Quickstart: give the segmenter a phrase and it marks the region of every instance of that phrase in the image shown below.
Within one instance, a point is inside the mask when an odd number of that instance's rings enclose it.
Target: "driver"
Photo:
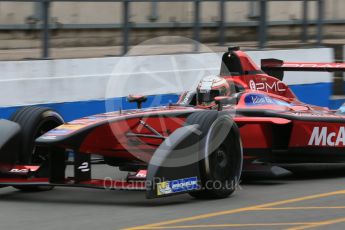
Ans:
[[[215,75],[211,75],[202,79],[198,85],[197,90],[197,104],[198,106],[207,107],[211,107],[216,106],[215,100],[215,97],[220,96],[230,96],[230,87],[228,83],[225,79]]]

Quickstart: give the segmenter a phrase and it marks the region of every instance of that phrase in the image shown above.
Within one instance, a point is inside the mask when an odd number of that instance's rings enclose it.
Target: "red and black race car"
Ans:
[[[258,173],[270,171],[274,174],[284,174],[290,165],[304,163],[332,163],[345,161],[345,108],[334,111],[321,107],[309,105],[299,101],[287,85],[282,82],[284,71],[345,71],[345,63],[294,63],[273,59],[262,60],[261,69],[243,52],[234,47],[223,55],[221,68],[219,76],[205,76],[195,91],[184,92],[177,103],[159,107],[142,109],[141,105],[146,100],[146,96],[130,96],[127,101],[137,103],[138,109],[112,112],[85,117],[66,123],[58,113],[47,108],[35,107],[24,107],[13,114],[10,120],[0,120],[0,186],[11,186],[23,190],[48,190],[56,186],[68,186],[113,189],[126,189],[145,190],[148,199],[183,193],[188,193],[197,198],[223,198],[228,196],[236,189],[243,169],[244,173]],[[91,177],[91,165],[103,163],[130,172],[125,180],[95,179]],[[65,172],[67,164],[72,164],[74,168],[74,177],[67,177]]]

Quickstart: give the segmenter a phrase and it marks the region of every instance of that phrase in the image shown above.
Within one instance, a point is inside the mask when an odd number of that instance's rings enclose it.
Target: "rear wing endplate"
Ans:
[[[277,59],[262,59],[261,62],[261,69],[266,72],[266,73],[279,79],[282,80],[284,76],[284,71],[302,71],[325,72],[345,72],[345,63],[329,63],[307,62],[287,62]]]

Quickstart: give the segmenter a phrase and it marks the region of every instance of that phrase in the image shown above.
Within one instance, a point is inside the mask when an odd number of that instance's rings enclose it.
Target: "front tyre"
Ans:
[[[47,161],[49,153],[52,150],[47,147],[37,146],[36,147],[35,142],[36,138],[64,123],[62,116],[55,111],[44,107],[31,106],[27,107],[24,107],[18,110],[11,116],[10,120],[19,124],[21,127],[20,140],[21,138],[20,149],[18,159],[18,164],[29,165],[33,164],[36,165],[40,165]],[[19,190],[28,191],[42,191],[51,190],[54,186],[13,186]],[[59,152],[56,154],[66,154],[64,149],[53,150]],[[43,172],[43,173],[48,175],[48,172]]]
[[[227,197],[235,191],[239,183],[242,167],[243,158],[241,141],[238,127],[237,126],[229,115],[215,111],[204,111],[200,112],[194,113],[187,118],[186,124],[199,124],[201,135],[201,140],[200,144],[202,149],[202,158],[199,164],[201,178],[202,190],[191,192],[190,195],[196,198],[206,199],[213,198],[218,199]]]

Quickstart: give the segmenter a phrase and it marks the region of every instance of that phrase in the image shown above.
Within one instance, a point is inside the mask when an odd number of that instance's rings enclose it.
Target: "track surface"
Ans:
[[[121,229],[135,227],[131,229],[195,229],[203,227],[205,229],[345,229],[345,168],[338,170],[302,173],[296,176],[278,180],[257,180],[244,182],[238,191],[231,198],[220,200],[199,201],[186,195],[154,200],[145,200],[143,192],[123,191],[109,191],[60,187],[48,192],[32,193],[19,192],[12,188],[1,188],[0,193],[0,229],[4,230],[11,229],[43,229],[47,230],[54,229],[95,229],[99,230],[108,229]],[[98,166],[94,169],[105,176],[112,176],[113,172]]]

